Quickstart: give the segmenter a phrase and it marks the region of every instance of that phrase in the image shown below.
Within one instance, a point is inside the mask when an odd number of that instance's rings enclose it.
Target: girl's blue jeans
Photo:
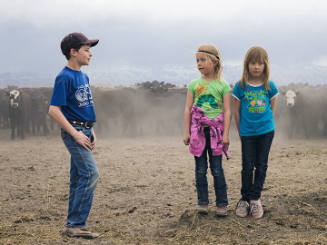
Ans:
[[[70,166],[70,180],[69,201],[67,221],[66,226],[73,228],[86,228],[86,221],[90,212],[92,204],[94,191],[97,184],[99,175],[98,170],[96,165],[91,151],[85,149],[74,140],[72,136],[63,130],[61,130],[61,134],[65,145],[70,153],[71,157]],[[79,126],[73,125],[77,131],[82,131],[87,137],[91,138],[92,133],[91,129],[87,129],[83,127]]]
[[[242,152],[242,186],[241,190],[242,200],[248,201],[252,200],[256,200],[260,199],[263,186],[265,181],[268,164],[268,158],[270,150],[271,145],[274,137],[274,131],[261,135],[251,136],[241,136]]]
[[[210,165],[211,173],[213,177],[216,199],[216,206],[219,207],[228,205],[227,192],[227,187],[223,169],[222,166],[222,155],[218,156],[212,156],[212,153],[210,145],[210,132],[208,126],[204,130],[206,138],[206,146],[200,158],[195,156],[195,171],[196,185],[198,200],[198,205],[207,205],[209,202],[208,196],[208,192],[207,171],[208,167],[207,154],[209,157],[209,161]]]

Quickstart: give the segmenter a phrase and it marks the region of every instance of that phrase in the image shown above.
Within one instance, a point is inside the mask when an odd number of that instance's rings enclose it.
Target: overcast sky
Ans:
[[[60,52],[60,41],[68,33],[77,31],[82,32],[90,38],[100,38],[98,46],[92,48],[93,56],[90,67],[84,69],[92,73],[116,74],[117,81],[123,82],[135,77],[135,81],[145,78],[162,80],[164,72],[173,70],[178,73],[178,79],[188,78],[190,69],[197,75],[194,54],[198,45],[205,43],[213,44],[221,51],[226,70],[232,72],[231,67],[241,64],[247,49],[254,45],[263,46],[269,53],[271,64],[277,67],[302,67],[308,65],[315,65],[323,68],[327,66],[327,1],[321,0],[206,0],[197,1],[187,0],[64,0],[0,0],[0,34],[2,47],[0,63],[2,72],[30,72],[55,76],[66,63],[65,59]]]

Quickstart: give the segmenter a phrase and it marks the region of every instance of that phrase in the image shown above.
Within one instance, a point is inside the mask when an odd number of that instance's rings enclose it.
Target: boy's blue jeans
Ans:
[[[252,200],[256,200],[260,199],[262,190],[265,181],[268,164],[268,158],[270,150],[274,135],[274,131],[261,135],[251,136],[241,136],[242,152],[242,189],[241,187],[242,200],[248,201]],[[253,171],[254,173],[254,180],[253,177]]]
[[[208,152],[211,172],[213,176],[214,184],[216,199],[216,207],[228,206],[227,191],[227,187],[225,179],[224,172],[222,166],[222,155],[218,156],[212,156],[212,153],[210,145],[210,132],[208,126],[204,130],[206,138],[206,146],[200,158],[195,156],[195,171],[196,185],[198,200],[198,205],[206,205],[209,203],[208,194],[208,188],[207,175],[206,177],[208,165],[207,158],[207,154]]]
[[[73,137],[62,129],[61,132],[64,143],[71,155],[70,180],[69,203],[67,221],[66,226],[73,228],[86,228],[86,221],[88,217],[92,205],[94,190],[97,184],[98,180],[99,173],[92,154],[91,150],[86,150],[73,139]],[[92,131],[83,127],[79,126],[73,125],[77,130],[82,132],[91,139]]]

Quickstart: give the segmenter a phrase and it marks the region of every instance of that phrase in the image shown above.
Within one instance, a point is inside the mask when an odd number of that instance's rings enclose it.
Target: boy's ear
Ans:
[[[71,57],[76,55],[77,51],[76,49],[72,48],[70,50],[70,55]]]

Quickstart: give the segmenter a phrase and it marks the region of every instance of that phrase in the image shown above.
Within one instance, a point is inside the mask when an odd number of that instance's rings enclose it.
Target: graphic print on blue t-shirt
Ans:
[[[244,93],[245,98],[248,100],[248,112],[253,113],[264,113],[266,110],[266,101],[267,91],[263,90],[254,90],[250,88],[248,88]]]
[[[93,101],[91,91],[89,85],[90,84],[85,84],[80,86],[76,89],[75,96],[76,100],[80,102],[79,107],[89,106],[89,105],[93,104]]]

